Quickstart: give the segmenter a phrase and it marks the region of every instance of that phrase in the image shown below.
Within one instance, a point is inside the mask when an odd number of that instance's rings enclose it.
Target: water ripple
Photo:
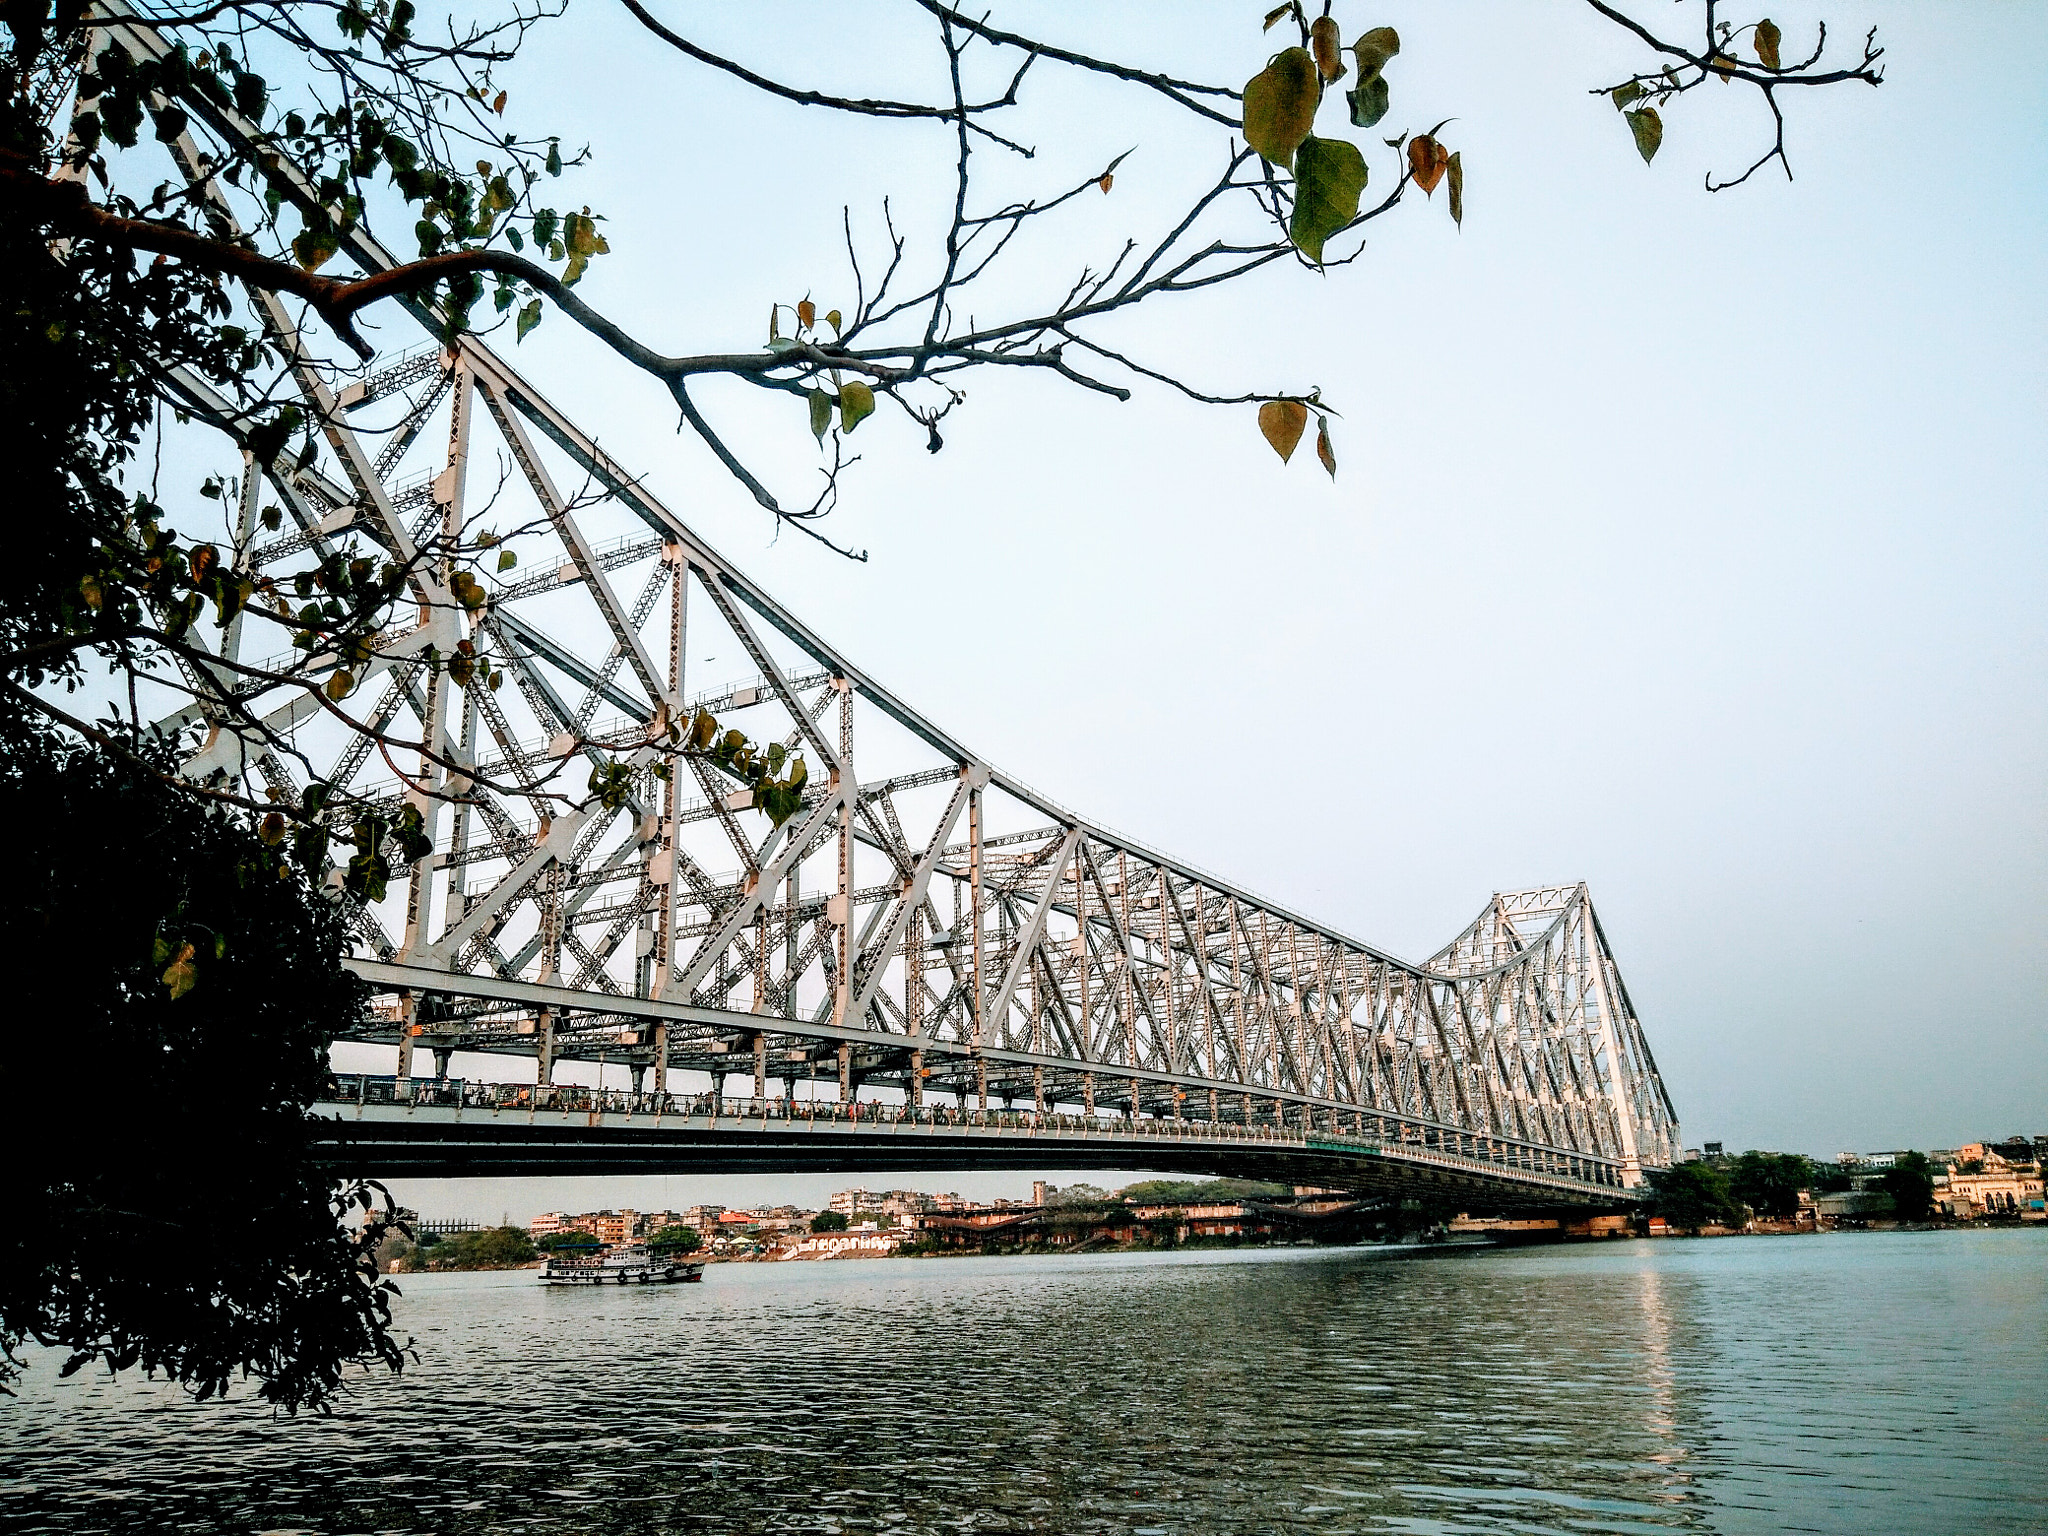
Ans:
[[[2048,1434],[2048,1237],[2027,1232],[1646,1244],[1397,1259],[1380,1250],[713,1267],[701,1288],[600,1292],[546,1290],[530,1274],[411,1277],[400,1313],[423,1358],[400,1379],[366,1377],[330,1419],[277,1420],[252,1400],[196,1405],[161,1384],[56,1377],[52,1358],[35,1360],[20,1400],[0,1408],[0,1525],[48,1533],[685,1532],[743,1529],[810,1536],[1358,1532],[1462,1533],[2007,1531],[2048,1530],[2038,1453]]]

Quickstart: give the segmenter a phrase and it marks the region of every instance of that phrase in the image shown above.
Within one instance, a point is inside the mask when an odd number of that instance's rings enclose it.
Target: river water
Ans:
[[[702,1286],[623,1291],[548,1290],[530,1272],[408,1277],[399,1315],[422,1357],[401,1379],[367,1377],[334,1417],[278,1420],[252,1400],[200,1405],[159,1384],[56,1376],[54,1357],[38,1357],[16,1402],[0,1404],[0,1527],[63,1532],[935,1532],[1650,1532],[2048,1533],[2048,1232],[1995,1231],[1646,1242],[1405,1257],[1382,1248],[712,1266]]]

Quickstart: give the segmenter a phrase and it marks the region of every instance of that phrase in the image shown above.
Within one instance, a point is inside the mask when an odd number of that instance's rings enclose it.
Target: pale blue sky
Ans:
[[[1885,87],[1842,86],[1790,104],[1795,184],[1768,170],[1743,190],[1709,197],[1701,177],[1746,164],[1764,130],[1760,104],[1719,86],[1674,107],[1653,168],[1592,88],[1626,73],[1632,54],[1580,4],[1434,4],[1351,17],[1400,28],[1389,133],[1444,119],[1469,172],[1463,233],[1436,199],[1381,221],[1361,262],[1329,277],[1282,272],[1124,324],[1118,339],[1216,389],[1321,387],[1342,410],[1334,487],[1304,453],[1283,470],[1243,409],[1205,409],[1152,389],[1123,406],[1030,377],[975,380],[938,456],[886,412],[860,434],[865,456],[831,532],[873,553],[858,567],[783,537],[675,424],[660,391],[551,318],[515,358],[719,546],[872,673],[978,750],[1100,820],[1409,957],[1434,950],[1499,887],[1588,879],[1683,1120],[1687,1138],[1828,1152],[2048,1130],[2044,645],[2044,253],[2048,240],[2048,11],[2037,5],[1821,7],[1843,30],[1877,23],[1890,53]],[[885,191],[909,228],[929,230],[949,193],[942,133],[770,106],[649,43],[617,10],[585,5],[510,80],[522,121],[588,137],[597,159],[573,193],[609,216],[612,247],[581,291],[671,351],[757,346],[771,300],[846,301],[840,206],[871,219]],[[1055,187],[1135,143],[1114,188],[1018,273],[1034,292],[1157,215],[1219,159],[1227,135],[1046,75],[1021,130],[1046,150],[1010,187]],[[929,92],[936,50],[881,6],[685,6],[659,5],[799,84]],[[995,20],[1234,84],[1264,62],[1255,4],[1094,7],[999,5]],[[795,496],[816,462],[796,405],[712,388],[703,399],[765,479]],[[535,1209],[593,1191],[466,1188],[462,1205]],[[1804,7],[1772,10],[1793,46],[1811,33]],[[696,1199],[700,1181],[663,1181],[663,1200]]]

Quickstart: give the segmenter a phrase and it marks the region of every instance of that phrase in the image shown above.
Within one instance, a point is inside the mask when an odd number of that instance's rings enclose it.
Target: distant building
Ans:
[[[638,1236],[638,1213],[631,1209],[616,1211],[601,1211],[592,1215],[589,1229],[603,1245],[614,1246],[629,1242]]]
[[[1046,1202],[1046,1198],[1052,1187],[1046,1181],[1041,1179],[1033,1182],[1031,1203],[1035,1206],[1043,1207]]]
[[[1957,1149],[1954,1164],[1936,1180],[1935,1201],[1951,1216],[1958,1219],[2014,1217],[2024,1220],[2048,1220],[2048,1209],[2044,1209],[2044,1176],[2033,1138],[2014,1136],[2001,1143],[1973,1143]]]
[[[413,1223],[416,1235],[429,1235],[444,1237],[481,1231],[481,1225],[475,1222],[452,1219],[433,1219]]]
[[[565,1230],[572,1230],[567,1225],[569,1218],[560,1212],[549,1212],[536,1216],[528,1225],[529,1237],[537,1241],[542,1238],[553,1236]]]
[[[1719,1141],[1704,1142],[1701,1151],[1703,1157],[1710,1158],[1720,1157],[1724,1155],[1724,1143]]]
[[[862,1230],[802,1235],[773,1256],[783,1260],[816,1260],[888,1257],[910,1239],[907,1231],[881,1231],[867,1225]]]
[[[849,1221],[864,1213],[882,1216],[908,1217],[935,1208],[935,1197],[916,1190],[901,1189],[874,1191],[858,1187],[834,1193],[829,1200],[826,1208],[848,1217]]]

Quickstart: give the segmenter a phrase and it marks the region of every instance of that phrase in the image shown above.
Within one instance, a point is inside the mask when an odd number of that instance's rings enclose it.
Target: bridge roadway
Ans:
[[[1367,1197],[1440,1201],[1477,1211],[1629,1209],[1639,1198],[1615,1163],[1513,1144],[1448,1129],[1361,1115],[1353,1130],[890,1104],[643,1094],[569,1086],[544,1087],[344,1074],[314,1112],[335,1121],[324,1150],[337,1171],[383,1178],[789,1172],[898,1173],[973,1170],[1148,1170],[1342,1189]]]

